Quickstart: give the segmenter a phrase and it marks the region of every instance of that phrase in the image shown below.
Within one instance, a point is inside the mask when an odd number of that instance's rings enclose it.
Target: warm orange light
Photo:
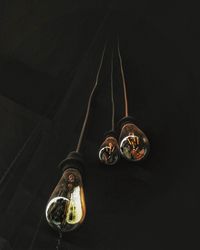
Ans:
[[[54,190],[50,198],[46,208],[46,218],[49,225],[58,230],[62,232],[72,231],[78,227],[84,220],[86,213],[86,208],[83,188],[82,179],[80,172],[77,169],[69,168],[65,170],[58,184]]]
[[[120,153],[121,151],[122,156],[128,160],[133,161],[137,161],[141,160],[145,158],[149,152],[150,148],[150,145],[147,137],[146,136],[135,124],[131,123],[125,123],[127,124],[123,125],[119,139]]]

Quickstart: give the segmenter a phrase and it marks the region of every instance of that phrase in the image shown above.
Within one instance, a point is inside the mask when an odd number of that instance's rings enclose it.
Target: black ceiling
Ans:
[[[0,249],[9,249],[9,244],[14,250],[49,249],[56,249],[57,234],[47,225],[44,215],[46,203],[61,174],[57,168],[58,163],[71,151],[75,149],[86,109],[87,100],[95,78],[102,48],[107,39],[107,50],[100,78],[100,83],[95,96],[82,149],[87,165],[85,172],[85,187],[87,206],[87,216],[84,224],[78,230],[63,236],[62,249],[123,250],[139,250],[199,249],[199,242],[196,227],[199,223],[199,192],[198,141],[199,137],[198,128],[199,99],[200,35],[199,27],[200,21],[197,5],[192,3],[184,3],[180,1],[140,1],[136,2],[116,1],[33,1],[2,1],[0,11],[1,18],[0,33],[0,190]],[[104,132],[110,128],[111,121],[110,117],[111,111],[109,95],[110,63],[111,48],[116,45],[118,33],[127,83],[130,114],[136,118],[138,124],[147,134],[151,143],[151,153],[145,161],[136,165],[122,160],[114,167],[105,167],[98,162],[97,153]],[[116,109],[116,122],[123,116],[123,95],[117,55],[115,53],[114,78]]]

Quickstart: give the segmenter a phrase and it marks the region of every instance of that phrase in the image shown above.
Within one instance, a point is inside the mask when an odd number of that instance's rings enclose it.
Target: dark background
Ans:
[[[66,1],[11,0],[1,1],[0,8],[0,249],[34,250],[56,249],[57,234],[46,224],[44,213],[47,201],[61,174],[57,168],[58,163],[71,151],[75,149],[86,109],[87,100],[95,78],[102,48],[107,38],[108,46],[100,78],[100,84],[97,90],[83,144],[82,151],[87,162],[85,177],[85,190],[87,206],[87,216],[83,225],[77,230],[63,236],[62,249],[121,250],[140,250],[199,249],[199,178],[200,174],[198,161],[199,153],[199,126],[198,119],[199,113],[200,49],[200,20],[198,4],[194,2],[172,1]],[[121,50],[124,63],[128,90],[130,114],[136,118],[138,126],[144,130],[151,142],[151,153],[145,161],[139,164],[127,163],[122,159],[116,167],[105,167],[98,162],[97,153],[104,132],[110,129],[111,116],[109,93],[110,65],[111,46],[116,45],[116,33],[119,34]],[[123,115],[123,103],[122,88],[117,57],[115,52],[114,82],[116,101],[116,123]]]

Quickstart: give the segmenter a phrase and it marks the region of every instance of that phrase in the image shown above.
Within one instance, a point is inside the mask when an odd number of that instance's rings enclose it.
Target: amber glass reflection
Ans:
[[[145,158],[146,157],[148,153],[150,148],[148,139],[144,133],[134,124],[130,123],[126,123],[122,128],[121,133],[119,139],[120,151],[123,157],[131,161],[139,161]]]
[[[58,230],[64,232],[71,231],[77,228],[83,221],[85,217],[86,211],[85,201],[81,173],[76,169],[70,168],[65,170],[59,182],[53,192],[50,198],[46,208],[46,218],[49,225]]]
[[[107,165],[113,165],[118,161],[119,157],[119,149],[117,139],[111,136],[109,137],[107,137],[102,144],[99,150],[99,158],[101,162]]]

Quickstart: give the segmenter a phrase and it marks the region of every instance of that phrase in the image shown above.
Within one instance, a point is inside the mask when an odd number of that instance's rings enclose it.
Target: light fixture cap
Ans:
[[[115,137],[113,138],[117,139],[117,135],[115,131],[114,130],[111,130],[107,131],[104,135],[103,140],[104,140],[109,137]]]
[[[131,116],[126,116],[121,119],[120,120],[118,123],[118,126],[117,126],[120,130],[125,124],[129,123],[133,123],[134,125],[136,121],[135,118],[134,118]]]
[[[73,151],[71,152],[70,152],[66,158],[58,165],[59,169],[60,169],[64,172],[67,169],[71,168],[76,169],[82,174],[83,174],[84,168],[85,163],[83,157],[79,152]]]

